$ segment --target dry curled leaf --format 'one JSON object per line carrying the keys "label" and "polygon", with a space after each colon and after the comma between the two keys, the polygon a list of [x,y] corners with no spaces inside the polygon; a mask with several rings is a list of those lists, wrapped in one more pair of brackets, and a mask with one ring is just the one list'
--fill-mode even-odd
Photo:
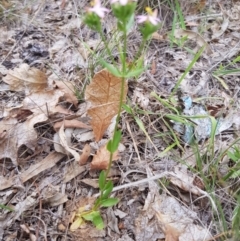
{"label": "dry curled leaf", "polygon": [[[92,126],[96,141],[99,141],[110,124],[113,117],[117,114],[120,100],[121,84],[122,79],[114,76],[106,70],[102,70],[95,75],[91,83],[87,86],[85,94],[85,99],[91,103],[91,107],[88,111],[88,114],[91,118],[91,126]],[[124,100],[125,102],[127,91],[127,82],[124,82]]]}
{"label": "dry curled leaf", "polygon": [[46,88],[47,86],[47,78],[46,74],[39,70],[24,63],[24,64],[19,65],[21,66],[13,70],[9,70],[7,76],[3,78],[4,82],[10,85],[10,89],[13,91],[26,91],[27,88],[29,92],[34,92],[42,90]]}
{"label": "dry curled leaf", "polygon": [[86,144],[83,149],[82,152],[81,157],[80,155],[80,160],[79,164],[81,165],[85,165],[90,155],[91,149],[90,145],[88,144]]}
{"label": "dry curled leaf", "polygon": [[66,120],[58,122],[55,123],[54,126],[53,125],[55,131],[59,130],[63,123],[64,122],[65,129],[66,128],[76,128],[91,129],[90,126],[89,126],[82,122],[78,120],[74,119],[72,120]]}
{"label": "dry curled leaf", "polygon": [[74,104],[74,106],[77,106],[78,102],[78,100],[75,94],[74,86],[73,86],[72,82],[68,81],[55,81],[56,86],[61,90],[64,92],[64,97],[65,101],[69,102],[70,103]]}
{"label": "dry curled leaf", "polygon": [[5,158],[10,158],[14,165],[18,165],[17,161],[18,157],[19,148],[23,145],[24,145],[33,151],[35,151],[35,147],[37,140],[37,133],[34,127],[35,124],[46,120],[46,116],[44,114],[41,114],[37,115],[32,115],[27,118],[25,122],[21,123],[19,123],[17,119],[13,118],[5,119],[0,122],[0,131],[3,141],[0,140],[0,159]]}
{"label": "dry curled leaf", "polygon": [[43,113],[47,116],[46,117],[52,114],[57,112],[65,114],[69,114],[72,112],[71,111],[59,105],[58,106],[59,100],[64,94],[61,90],[57,89],[56,90],[52,90],[44,92],[43,91],[39,92],[33,93],[25,97],[22,104],[23,104],[22,108],[31,110],[34,113]]}
{"label": "dry curled leaf", "polygon": [[[59,133],[59,141],[61,146],[64,150],[66,154],[71,153],[73,157],[74,157],[76,162],[79,162],[80,160],[80,155],[74,150],[70,147],[69,148],[69,144],[71,144],[71,140],[70,140],[69,141],[69,137],[66,131],[64,133],[64,123],[59,130],[58,135]],[[70,134],[70,139],[71,139],[71,135]],[[57,152],[56,148],[55,149]],[[61,150],[60,152],[62,152]]]}
{"label": "dry curled leaf", "polygon": [[[104,146],[100,147],[100,148],[94,156],[92,161],[91,164],[90,169],[93,170],[105,170],[107,169],[110,158],[110,153],[107,149],[105,144]],[[118,151],[116,151],[113,155],[113,160],[115,160],[119,159],[118,155]]]}

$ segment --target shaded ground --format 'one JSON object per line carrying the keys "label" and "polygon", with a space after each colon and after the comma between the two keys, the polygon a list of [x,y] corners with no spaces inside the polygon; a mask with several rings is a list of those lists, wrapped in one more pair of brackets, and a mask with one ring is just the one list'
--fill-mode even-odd
{"label": "shaded ground", "polygon": [[[181,4],[187,30],[180,30],[176,24],[176,31],[172,32],[173,11],[164,1],[154,1],[150,5],[159,8],[163,26],[149,43],[149,48],[144,57],[146,65],[151,67],[136,80],[129,80],[128,102],[137,117],[141,120],[148,135],[137,125],[133,116],[123,111],[121,125],[123,133],[122,147],[119,160],[115,162],[109,177],[119,189],[113,194],[121,200],[116,207],[103,210],[103,215],[106,228],[100,231],[87,224],[73,233],[69,230],[72,214],[77,208],[92,203],[94,194],[98,193],[97,182],[99,172],[90,170],[89,163],[80,167],[71,157],[56,151],[54,135],[57,131],[53,124],[61,120],[79,118],[84,124],[89,124],[86,114],[86,105],[84,99],[84,90],[96,72],[102,69],[97,60],[99,55],[109,58],[98,34],[91,32],[82,22],[80,17],[88,4],[84,1],[55,1],[50,3],[36,0],[22,5],[13,1],[2,1],[0,15],[1,19],[0,44],[0,91],[1,111],[0,134],[1,156],[0,167],[1,173],[0,204],[13,208],[13,212],[2,208],[0,219],[0,240],[143,240],[177,240],[181,232],[179,240],[212,240],[215,235],[227,240],[222,230],[231,230],[233,211],[237,204],[238,182],[238,175],[222,183],[222,179],[235,164],[223,153],[234,141],[238,148],[239,127],[239,61],[234,61],[239,54],[240,4],[236,1],[196,1],[191,4]],[[178,130],[167,115],[173,114],[173,107],[185,115],[203,115],[202,109],[220,122],[218,133],[212,146],[206,128],[210,121],[198,125],[200,129],[194,130],[199,152],[183,140],[187,127],[181,126]],[[3,80],[10,71],[24,63],[41,70],[46,75],[49,95],[33,98],[30,87],[20,88],[6,84]],[[86,143],[90,144],[92,155],[107,141],[108,133],[99,143],[95,143],[92,135],[87,130],[79,129],[71,135],[73,146],[80,154]],[[194,54],[205,44],[206,50],[181,83],[171,109],[151,95],[153,91],[164,100],[168,100],[177,82],[192,61]],[[142,38],[135,25],[129,35],[128,56],[130,62],[136,52]],[[78,98],[77,105],[73,96],[57,94],[63,88],[55,81],[72,81]],[[103,23],[107,36],[110,40],[115,27],[111,13]],[[192,97],[195,110],[188,111],[185,105],[186,98]],[[114,59],[119,57],[113,40],[112,41]],[[86,49],[86,44],[97,54],[93,55]],[[138,10],[140,13],[147,3],[142,3]],[[155,176],[158,183],[147,179]],[[34,105],[25,102],[28,96]],[[61,106],[61,111],[54,110],[56,106]],[[33,116],[38,118],[31,122]],[[221,209],[225,220],[221,216]],[[196,153],[200,153],[199,159]]]}

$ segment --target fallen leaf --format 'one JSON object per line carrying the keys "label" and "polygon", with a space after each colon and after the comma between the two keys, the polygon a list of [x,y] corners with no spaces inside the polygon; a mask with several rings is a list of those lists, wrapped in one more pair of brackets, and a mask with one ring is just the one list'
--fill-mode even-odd
{"label": "fallen leaf", "polygon": [[152,60],[151,69],[151,73],[153,76],[156,72],[156,61],[154,60]]}
{"label": "fallen leaf", "polygon": [[61,146],[68,152],[72,154],[72,155],[75,159],[76,162],[79,162],[80,161],[80,157],[79,153],[76,152],[76,151],[69,147],[69,141],[67,139],[66,135],[64,131],[64,125],[62,125],[62,126],[59,130],[59,137]]}
{"label": "fallen leaf", "polygon": [[[106,146],[108,145],[105,145],[101,147],[100,148],[94,156],[92,161],[91,164],[90,169],[93,170],[106,170],[108,166],[110,158],[110,153],[107,149]],[[113,160],[117,160],[119,159],[118,155],[118,151],[115,151],[113,155]]]}
{"label": "fallen leaf", "polygon": [[83,173],[86,169],[86,167],[84,166],[80,166],[79,163],[75,162],[70,163],[66,168],[66,171],[64,175],[63,181],[61,182],[66,183],[77,177],[79,174]]}
{"label": "fallen leaf", "polygon": [[[20,174],[20,177],[21,183],[24,183],[32,178],[36,176],[40,173],[46,170],[51,168],[56,165],[56,163],[60,161],[64,156],[63,154],[55,152],[53,152],[51,153],[41,161],[33,165],[25,171],[24,172]],[[15,184],[16,186],[16,181],[19,177],[19,174],[15,175],[17,176],[12,176],[11,178],[7,178],[2,176],[0,176],[0,181],[1,185],[0,186],[0,190],[3,190],[8,188],[14,185]]]}
{"label": "fallen leaf", "polygon": [[193,241],[206,240],[211,237],[209,230],[198,225],[193,223],[197,219],[197,214],[189,208],[183,206],[175,199],[166,195],[161,195],[155,198],[152,208],[161,227],[161,228],[165,234],[165,240],[172,241]]}
{"label": "fallen leaf", "polygon": [[156,32],[155,31],[152,35],[152,39],[160,41],[164,40],[164,37],[158,33]]}
{"label": "fallen leaf", "polygon": [[73,86],[72,82],[68,81],[55,81],[55,83],[58,88],[64,92],[64,96],[65,100],[66,101],[73,104],[76,107],[78,103],[78,100],[75,94],[74,86]]}
{"label": "fallen leaf", "polygon": [[4,82],[10,85],[10,89],[13,91],[26,91],[26,89],[30,92],[36,92],[45,89],[47,86],[47,78],[46,74],[39,70],[24,63],[25,64],[21,64],[19,68],[15,68],[14,70],[9,70],[7,76],[3,78]]}
{"label": "fallen leaf", "polygon": [[14,208],[14,212],[9,213],[9,215],[5,215],[4,218],[5,219],[0,219],[0,226],[3,230],[4,229],[7,227],[9,227],[9,224],[14,221],[19,219],[23,213],[29,210],[30,210],[35,207],[38,202],[38,198],[35,196],[34,195],[34,191],[33,194],[32,194],[28,196],[23,200],[19,200],[15,206]]}
{"label": "fallen leaf", "polygon": [[54,123],[54,127],[53,125],[55,131],[58,131],[64,122],[64,127],[67,128],[76,128],[91,129],[91,127],[80,121],[75,119],[71,120],[66,120],[59,122]]}
{"label": "fallen leaf", "polygon": [[53,207],[56,206],[58,206],[68,201],[68,197],[67,194],[59,192],[58,188],[53,186],[49,186],[49,187],[43,189],[41,193],[42,199],[44,202]]}
{"label": "fallen leaf", "polygon": [[[194,184],[196,184],[195,177],[194,177],[190,174],[186,168],[176,166],[173,172],[170,172],[170,180],[171,183],[177,186],[183,190],[194,194],[200,196],[202,195],[201,191],[200,191],[198,186]],[[201,180],[200,177],[199,180]]]}
{"label": "fallen leaf", "polygon": [[52,152],[41,161],[31,166],[25,171],[20,175],[20,178],[23,183],[36,176],[40,173],[53,167],[64,157],[64,155],[60,153],[58,153],[54,151],[55,152]]}
{"label": "fallen leaf", "polygon": [[[116,77],[104,69],[96,74],[95,75],[92,81],[86,88],[85,97],[87,101],[91,102],[92,108],[88,109],[88,114],[91,118],[91,126],[92,126],[96,141],[100,141],[104,133],[110,124],[113,117],[117,114],[119,106],[120,99],[121,85],[121,78]],[[124,84],[124,95],[123,99],[125,103],[127,91],[127,81]]]}
{"label": "fallen leaf", "polygon": [[98,180],[97,179],[93,179],[87,178],[85,179],[81,179],[81,182],[85,183],[85,184],[90,186],[94,188],[99,188]]}
{"label": "fallen leaf", "polygon": [[59,100],[64,94],[65,93],[60,90],[50,90],[50,91],[33,93],[25,97],[25,98],[22,103],[23,107],[22,108],[30,110],[34,113],[42,113],[46,115],[46,119],[50,115],[57,112],[65,114],[69,114],[72,112],[60,106],[58,106]]}
{"label": "fallen leaf", "polygon": [[0,159],[6,158],[10,158],[14,165],[18,165],[17,158],[18,160],[18,151],[21,146],[24,145],[26,146],[33,151],[35,150],[35,146],[37,139],[38,136],[36,130],[35,132],[34,125],[37,123],[42,122],[46,120],[46,116],[43,114],[39,115],[35,115],[29,116],[25,122],[21,123],[20,124],[16,118],[5,119],[0,122],[0,134],[1,132],[5,141],[0,141],[1,142],[0,147]]}
{"label": "fallen leaf", "polygon": [[[221,26],[217,25],[219,24],[217,23],[211,27],[212,31],[213,31],[212,40],[214,39],[218,39],[227,29],[229,24],[229,19],[226,17],[224,17]],[[220,30],[219,28],[220,26]]]}
{"label": "fallen leaf", "polygon": [[82,152],[81,156],[80,154],[80,159],[79,164],[81,165],[85,165],[90,155],[91,149],[90,145],[88,144],[86,144],[83,149]]}

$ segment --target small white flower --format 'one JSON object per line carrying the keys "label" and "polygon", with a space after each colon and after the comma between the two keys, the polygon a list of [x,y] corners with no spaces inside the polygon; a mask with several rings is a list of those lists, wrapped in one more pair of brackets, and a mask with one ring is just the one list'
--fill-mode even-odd
{"label": "small white flower", "polygon": [[116,3],[118,3],[123,6],[128,5],[126,4],[130,1],[126,0],[112,0],[111,3],[111,4]]}
{"label": "small white flower", "polygon": [[90,12],[92,12],[96,14],[101,18],[104,18],[105,14],[105,11],[107,14],[110,10],[101,6],[101,4],[100,0],[94,0],[92,3],[93,7],[91,8],[86,9]]}
{"label": "small white flower", "polygon": [[156,8],[153,12],[151,8],[147,7],[146,10],[148,14],[149,15],[143,15],[137,16],[137,22],[140,23],[146,22],[148,21],[154,25],[157,25],[160,21],[161,20],[157,18],[157,17],[158,12]]}

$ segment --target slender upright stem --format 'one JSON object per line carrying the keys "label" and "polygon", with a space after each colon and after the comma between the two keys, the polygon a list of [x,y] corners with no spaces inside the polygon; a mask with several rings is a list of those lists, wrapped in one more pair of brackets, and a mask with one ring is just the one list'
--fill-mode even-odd
{"label": "slender upright stem", "polygon": [[108,45],[107,40],[106,42],[106,37],[104,35],[102,30],[100,31],[99,31],[101,38],[107,51],[107,52],[111,59],[113,65],[115,66],[115,61],[113,56]]}
{"label": "slender upright stem", "polygon": [[[120,121],[121,112],[124,99],[124,95],[125,89],[124,90],[125,84],[125,77],[124,77],[126,73],[126,60],[127,42],[127,34],[126,27],[123,32],[124,41],[123,44],[123,53],[122,68],[122,72],[123,76],[121,80],[121,87],[119,104],[118,111],[115,124],[113,137],[114,139],[115,133],[116,133],[118,129],[118,125]],[[105,173],[105,174],[104,182],[106,186],[107,178],[107,177],[110,171],[112,165],[113,159],[113,154],[114,153],[110,152],[110,159],[108,165],[108,167]],[[96,202],[93,208],[93,210],[97,210],[99,208],[100,204],[97,202]],[[103,195],[103,190],[101,190],[99,200]],[[104,36],[102,36],[102,38],[105,44],[107,45],[106,41],[104,41]],[[108,51],[110,51],[108,47],[107,47],[106,47]],[[126,24],[123,25],[126,26]]]}
{"label": "slender upright stem", "polygon": [[[124,91],[125,81],[125,77],[122,77],[121,84],[120,100],[119,102],[118,113],[116,119],[116,121],[114,129],[114,134],[113,134],[114,136],[118,128],[118,124],[119,124],[122,107],[123,103],[124,95],[125,89]],[[127,42],[127,32],[125,27],[123,34],[124,34],[123,54],[122,70],[123,76],[126,74],[126,60]],[[113,153],[110,154],[110,159],[106,173],[105,177],[106,179],[110,171],[110,169],[112,165],[113,157]],[[124,26],[126,26],[125,23]]]}
{"label": "slender upright stem", "polygon": [[139,57],[141,56],[142,52],[147,40],[145,39],[143,39],[138,50],[137,54],[135,56],[133,63],[138,60]]}

